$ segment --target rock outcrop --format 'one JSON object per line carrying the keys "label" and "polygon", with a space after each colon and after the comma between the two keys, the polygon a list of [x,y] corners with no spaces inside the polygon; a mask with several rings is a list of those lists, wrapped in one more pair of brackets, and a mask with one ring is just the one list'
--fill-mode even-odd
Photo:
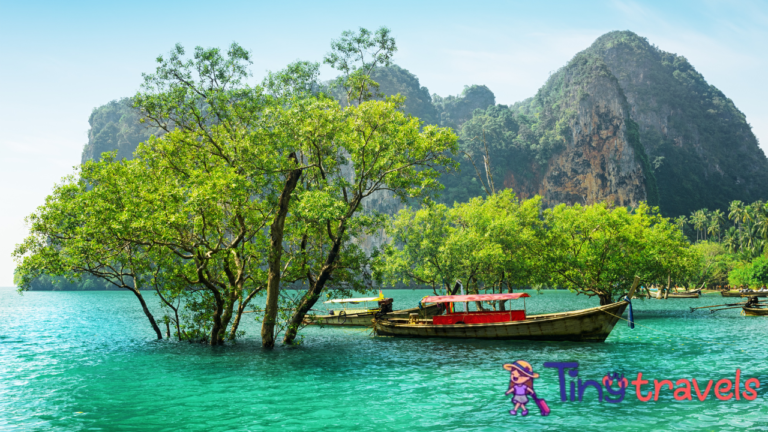
{"label": "rock outcrop", "polygon": [[[722,92],[707,82],[684,57],[662,51],[634,33],[626,31],[606,33],[549,78],[535,96],[510,106],[496,105],[493,91],[482,85],[467,86],[459,96],[432,96],[412,73],[397,66],[377,70],[374,75],[386,95],[399,93],[407,97],[404,110],[425,122],[454,128],[461,136],[463,150],[472,157],[481,172],[486,147],[490,155],[496,187],[513,188],[521,198],[540,194],[548,206],[564,203],[591,203],[608,200],[618,205],[636,206],[641,200],[660,207],[664,216],[686,215],[699,208],[726,209],[730,201],[768,199],[768,162],[744,116]],[[137,144],[152,133],[138,123],[138,116],[127,99],[97,108],[90,117],[89,141],[83,152],[83,160],[98,158],[103,151],[118,150],[118,157],[130,157]],[[442,177],[446,187],[442,199],[445,203],[461,202],[484,192],[474,166],[462,155],[462,173]],[[389,194],[378,194],[364,206],[391,214],[401,208],[400,202]]]}
{"label": "rock outcrop", "polygon": [[605,65],[595,59],[578,57],[565,69],[561,71],[565,96],[561,99],[559,108],[565,113],[566,129],[570,133],[563,137],[564,148],[549,160],[537,193],[543,197],[545,205],[551,206],[561,203],[589,203],[608,201],[624,206],[635,206],[641,201],[647,201],[646,180],[642,160],[630,143],[627,128],[629,117],[627,102],[616,80],[604,73]]}
{"label": "rock outcrop", "polygon": [[654,163],[662,211],[667,215],[687,214],[699,208],[726,209],[731,200],[753,201],[768,198],[768,162],[743,114],[720,90],[706,82],[685,57],[663,51],[652,45],[644,38],[629,31],[617,31],[601,36],[584,52],[601,57],[621,86],[631,108],[631,117],[639,126],[640,139],[645,151]]}
{"label": "rock outcrop", "polygon": [[726,209],[731,200],[753,201],[768,198],[768,162],[743,114],[716,87],[709,85],[685,58],[659,50],[632,32],[612,32],[603,36],[550,77],[534,97],[509,107],[498,105],[477,113],[462,127],[461,134],[465,148],[476,157],[484,152],[477,137],[482,133],[493,155],[495,176],[504,178],[503,187],[510,187],[523,197],[539,194],[549,206],[561,203],[591,203],[608,199],[618,205],[635,206],[640,200],[659,206],[665,216],[686,215],[700,208]]}

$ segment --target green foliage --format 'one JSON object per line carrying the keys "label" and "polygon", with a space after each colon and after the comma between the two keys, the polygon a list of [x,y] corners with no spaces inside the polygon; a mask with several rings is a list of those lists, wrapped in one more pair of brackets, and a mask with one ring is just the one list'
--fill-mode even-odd
{"label": "green foliage", "polygon": [[[245,85],[251,55],[235,43],[227,50],[196,48],[190,59],[178,44],[169,55],[159,57],[156,73],[144,75],[145,83],[133,102],[146,122],[165,132],[140,144],[131,160],[116,160],[114,152],[84,164],[79,174],[66,179],[30,219],[31,234],[14,254],[19,263],[19,288],[27,290],[40,275],[76,275],[87,273],[134,292],[143,303],[139,288],[152,287],[163,303],[163,322],[174,324],[178,338],[219,345],[242,334],[237,328],[245,308],[254,297],[274,287],[278,296],[290,283],[305,282],[310,289],[297,295],[283,295],[282,315],[269,316],[269,301],[262,324],[272,326],[278,318],[287,344],[293,344],[306,314],[326,287],[343,291],[370,289],[367,255],[355,241],[383,227],[383,215],[363,211],[362,203],[373,194],[385,189],[404,200],[428,196],[443,187],[437,181],[442,172],[453,167],[451,156],[457,149],[457,138],[449,129],[422,125],[418,119],[402,113],[402,96],[374,101],[359,93],[367,89],[343,88],[357,103],[345,106],[319,92],[316,63],[296,62],[283,71],[271,73],[260,86]],[[354,87],[362,82],[355,79],[342,84]],[[144,310],[159,335],[152,313]]]}
{"label": "green foliage", "polygon": [[756,288],[762,287],[768,284],[768,257],[758,257],[750,263],[746,263],[739,266],[734,269],[729,276],[729,282],[734,285]]}
{"label": "green foliage", "polygon": [[659,215],[658,209],[642,204],[631,213],[626,207],[609,208],[606,204],[560,206],[542,211],[540,197],[520,201],[508,189],[485,199],[479,198],[449,208],[441,204],[432,204],[417,211],[403,210],[394,220],[388,231],[393,240],[384,250],[376,268],[385,283],[413,281],[447,289],[459,277],[477,290],[544,283],[565,287],[577,293],[599,297],[602,305],[615,301],[627,292],[636,276],[649,283],[664,279],[670,274],[686,276],[695,268],[698,256],[678,228],[669,220]]}
{"label": "green foliage", "polygon": [[629,290],[636,275],[646,282],[662,280],[672,274],[684,274],[690,271],[694,257],[689,250],[689,244],[683,235],[671,221],[658,213],[658,208],[652,208],[643,203],[631,213],[626,207],[609,208],[604,202],[589,206],[567,206],[562,204],[544,212],[545,223],[548,228],[546,245],[541,249],[542,261],[556,284],[590,296],[599,296],[602,305],[614,301]]}
{"label": "green foliage", "polygon": [[729,253],[725,246],[716,242],[703,241],[692,245],[691,249],[699,257],[699,261],[696,266],[696,272],[689,275],[688,285],[713,287],[722,286],[727,286],[729,282],[729,275],[733,269],[741,264],[739,257],[735,254]]}
{"label": "green foliage", "polygon": [[388,285],[415,282],[431,286],[436,293],[438,288],[451,292],[454,282],[458,279],[463,280],[471,292],[486,290],[511,292],[512,286],[534,284],[543,276],[535,271],[537,257],[532,247],[541,231],[539,217],[541,202],[539,198],[520,202],[510,189],[484,199],[479,197],[450,208],[442,204],[430,203],[418,210],[407,209],[401,210],[388,226],[387,233],[393,241],[384,247],[375,264],[376,273],[380,281]]}
{"label": "green foliage", "polygon": [[432,98],[427,88],[421,85],[418,78],[407,70],[393,64],[387,67],[378,67],[372,71],[371,77],[375,82],[379,84],[379,91],[386,96],[400,95],[406,98],[402,108],[404,112],[418,118],[426,125],[440,125],[439,118],[439,114],[432,102]]}
{"label": "green foliage", "polygon": [[[397,46],[387,28],[373,32],[363,29],[343,33],[324,60],[342,72],[330,89],[316,83],[317,63],[297,62],[287,67],[288,74],[282,77],[272,73],[263,85],[265,94],[286,99],[285,89],[299,89],[297,94],[329,93],[346,104],[350,98],[345,92],[354,88],[358,101],[400,95],[406,97],[401,109],[424,122],[453,128],[461,137],[462,150],[472,155],[474,164],[481,165],[480,150],[487,142],[492,158],[492,170],[501,187],[511,187],[523,198],[538,193],[538,186],[548,161],[568,144],[577,110],[573,106],[599,96],[587,87],[597,79],[607,79],[618,84],[631,101],[626,110],[632,112],[632,119],[626,119],[626,136],[644,173],[647,199],[650,205],[659,205],[666,216],[686,215],[698,208],[725,208],[733,198],[747,202],[768,197],[768,161],[760,150],[745,117],[722,92],[707,82],[684,57],[662,51],[632,32],[613,32],[605,34],[550,77],[534,97],[510,106],[496,105],[493,93],[486,86],[467,86],[460,95],[443,97],[431,95],[409,71],[391,63]],[[158,131],[139,125],[137,113],[123,100],[96,109],[91,117],[91,131],[82,160],[97,159],[103,151],[118,150],[118,158],[130,157],[136,145]],[[463,202],[484,193],[471,162],[463,155],[455,160],[461,163],[461,171],[440,179],[446,187],[440,201],[446,203]],[[240,47],[242,57],[249,55]]]}
{"label": "green foliage", "polygon": [[695,243],[693,248],[701,253],[702,259],[699,268],[699,274],[693,279],[707,285],[725,285],[729,283],[737,285],[758,285],[760,279],[753,279],[750,262],[756,262],[765,253],[768,242],[768,205],[760,200],[750,204],[737,200],[731,202],[726,213],[718,209],[712,211],[702,209],[692,212],[689,218],[677,217],[676,222],[682,233],[689,227],[694,231],[689,236]]}
{"label": "green foliage", "polygon": [[[42,274],[30,280],[27,284],[26,290],[33,291],[98,291],[116,289],[113,285],[103,280],[89,274],[79,275],[73,274],[69,274],[62,276],[54,276],[46,274]],[[17,286],[25,282],[18,269],[14,273],[14,285]]]}
{"label": "green foliage", "polygon": [[461,129],[462,125],[473,116],[474,112],[479,109],[484,110],[495,105],[495,96],[491,90],[484,85],[473,85],[471,86],[466,86],[460,95],[454,96],[441,97],[435,94],[432,97],[436,108],[439,113],[439,123],[441,126],[450,127],[457,131]]}
{"label": "green foliage", "polygon": [[381,27],[374,33],[361,27],[358,32],[348,31],[343,32],[340,39],[332,41],[331,46],[332,50],[324,57],[324,62],[342,73],[332,84],[333,88],[344,90],[343,104],[360,103],[380,96],[378,83],[372,79],[372,74],[377,67],[384,66],[390,66],[392,57],[397,50],[396,44],[390,30],[385,27]]}

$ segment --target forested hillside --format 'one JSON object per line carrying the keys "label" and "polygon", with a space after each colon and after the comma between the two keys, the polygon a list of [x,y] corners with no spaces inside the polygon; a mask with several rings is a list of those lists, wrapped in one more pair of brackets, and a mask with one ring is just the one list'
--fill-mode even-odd
{"label": "forested hillside", "polygon": [[[483,183],[492,180],[497,189],[512,188],[521,198],[542,195],[544,206],[611,201],[618,205],[635,206],[642,201],[659,206],[665,216],[685,215],[702,208],[726,210],[729,202],[736,200],[750,202],[768,198],[768,163],[743,113],[719,90],[707,82],[683,56],[668,53],[650,44],[646,39],[628,31],[604,34],[550,77],[532,98],[509,105],[497,104],[494,93],[484,85],[465,86],[459,94],[446,96],[433,95],[413,73],[398,65],[377,68],[372,75],[383,95],[405,95],[404,111],[420,119],[424,123],[452,127],[461,138],[460,171],[441,177],[445,188],[439,200],[450,204],[485,194],[477,171],[485,173],[483,156],[489,155],[491,179],[483,175]],[[139,143],[158,131],[141,124],[129,97],[94,109],[89,119],[88,142],[83,149],[82,160],[98,159],[103,152],[117,150],[117,158],[130,158]],[[383,191],[372,197],[364,206],[392,214],[402,207],[402,203]],[[62,281],[42,281],[37,288],[72,289],[72,284]],[[379,244],[382,239],[364,239],[367,248]],[[91,289],[105,289],[91,284],[80,284]]]}
{"label": "forested hillside", "polygon": [[639,126],[640,141],[654,165],[658,184],[661,207],[665,214],[672,216],[688,214],[699,208],[727,209],[730,201],[737,200],[748,202],[768,197],[768,163],[744,115],[727,96],[704,78],[684,56],[666,52],[650,44],[646,39],[628,31],[617,31],[601,36],[584,53],[601,57],[618,81],[631,107],[631,117]]}
{"label": "forested hillside", "polygon": [[[443,97],[429,92],[414,74],[397,65],[377,69],[373,75],[384,95],[400,94],[406,97],[404,110],[426,123],[453,127],[461,137],[463,150],[480,164],[487,144],[497,188],[512,188],[522,196],[543,195],[546,204],[609,201],[629,206],[644,200],[660,206],[666,216],[684,215],[700,208],[725,209],[731,200],[751,201],[768,198],[768,163],[745,117],[721,91],[708,83],[683,56],[664,52],[636,34],[627,31],[607,33],[550,77],[533,97],[511,105],[496,104],[494,93],[484,85],[466,86],[460,94]],[[137,144],[153,133],[140,123],[127,98],[95,109],[90,118],[89,140],[83,152],[83,160],[95,158],[105,151],[118,150],[118,157],[130,157]],[[464,201],[483,192],[473,166],[462,156],[462,171],[442,178],[446,188],[441,199],[446,202]]]}
{"label": "forested hillside", "polygon": [[139,122],[139,114],[132,106],[131,98],[124,98],[118,101],[112,101],[101,107],[94,109],[89,119],[90,130],[88,132],[88,142],[85,146],[82,155],[82,162],[99,158],[102,153],[117,150],[117,158],[131,158],[139,143],[149,138],[156,131]]}

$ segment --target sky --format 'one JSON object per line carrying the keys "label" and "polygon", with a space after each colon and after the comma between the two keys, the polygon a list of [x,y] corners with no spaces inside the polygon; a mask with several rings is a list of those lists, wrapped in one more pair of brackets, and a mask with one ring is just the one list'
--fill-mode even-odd
{"label": "sky", "polygon": [[[194,1],[52,2],[0,0],[0,286],[13,286],[13,249],[28,233],[23,219],[41,205],[54,186],[80,162],[82,150],[87,141],[88,119],[93,109],[110,101],[136,94],[144,74],[154,71],[156,56],[166,53],[178,42],[187,47],[225,47],[235,41],[253,53],[253,82],[259,81],[268,71],[275,71],[296,60],[322,61],[332,39],[340,37],[341,31],[388,26],[397,40],[398,51],[393,61],[414,73],[431,92],[443,96],[460,94],[465,85],[485,84],[495,93],[497,103],[510,104],[532,96],[551,74],[604,33],[615,30],[632,30],[663,50],[685,56],[709,83],[719,88],[745,113],[765,152],[768,148],[768,89],[765,82],[768,60],[768,2],[710,1],[628,1],[624,0],[548,1],[346,1],[198,2]],[[324,66],[321,79],[333,78],[332,70]]]}

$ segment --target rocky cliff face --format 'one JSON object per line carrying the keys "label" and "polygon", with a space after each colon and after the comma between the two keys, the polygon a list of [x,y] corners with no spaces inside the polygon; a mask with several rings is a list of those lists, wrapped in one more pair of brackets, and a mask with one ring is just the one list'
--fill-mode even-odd
{"label": "rocky cliff face", "polygon": [[627,102],[617,81],[605,72],[606,66],[595,59],[584,56],[575,58],[555,79],[562,80],[562,95],[558,107],[544,106],[544,110],[559,110],[561,119],[565,121],[560,138],[563,142],[562,150],[553,156],[542,170],[541,181],[531,185],[524,189],[537,188],[536,193],[542,196],[546,205],[585,203],[608,201],[624,206],[635,206],[641,201],[647,201],[645,176],[641,159],[630,143],[627,130],[629,114]]}
{"label": "rocky cliff face", "polygon": [[495,172],[504,179],[504,187],[513,187],[521,196],[542,195],[547,205],[579,202],[587,204],[607,199],[619,205],[633,205],[644,200],[659,207],[666,216],[686,214],[701,208],[726,208],[731,200],[751,201],[768,198],[768,162],[743,114],[716,87],[709,85],[685,58],[659,50],[632,32],[612,32],[601,37],[590,47],[576,56],[548,80],[535,97],[509,107],[499,105],[478,113],[462,127],[461,134],[466,149],[476,155],[482,152],[476,138],[483,132],[496,160]]}
{"label": "rocky cliff face", "polygon": [[90,130],[88,132],[88,142],[84,147],[81,158],[83,164],[88,160],[98,160],[103,152],[117,151],[118,159],[126,158],[130,159],[139,143],[148,139],[153,134],[158,134],[162,131],[150,128],[139,122],[139,114],[132,106],[132,102],[128,97],[117,101],[112,101],[101,107],[94,109],[89,119]]}
{"label": "rocky cliff face", "polygon": [[648,43],[646,39],[628,31],[609,33],[600,37],[584,52],[601,57],[619,82],[631,108],[631,117],[639,126],[640,140],[645,151],[654,163],[662,210],[668,215],[685,214],[700,208],[726,208],[729,202],[737,199],[750,202],[768,197],[768,163],[745,117],[723,93],[704,79],[684,57],[663,51]]}
{"label": "rocky cliff face", "polygon": [[545,205],[552,206],[562,203],[573,204],[589,204],[602,201],[610,201],[617,205],[636,206],[640,201],[656,201],[655,187],[654,178],[635,133],[636,126],[630,118],[630,109],[619,83],[602,60],[594,55],[580,54],[550,78],[535,97],[510,107],[498,106],[475,115],[462,129],[463,142],[469,153],[476,157],[488,147],[493,165],[494,178],[503,178],[503,187],[512,189],[523,198],[541,194]]}
{"label": "rocky cliff face", "polygon": [[[377,70],[374,76],[387,96],[398,92],[406,97],[405,111],[427,123],[451,127],[460,134],[463,149],[481,170],[486,147],[491,156],[491,171],[497,187],[513,188],[522,198],[540,194],[549,207],[560,203],[591,203],[606,200],[631,207],[643,200],[660,207],[665,216],[684,215],[701,208],[725,209],[731,200],[753,201],[768,198],[768,162],[744,116],[724,94],[706,81],[684,57],[661,51],[633,32],[612,32],[602,36],[547,80],[534,97],[510,106],[497,105],[492,91],[483,85],[468,86],[457,96],[441,97],[430,93],[409,70],[394,66]],[[83,160],[98,158],[103,151],[118,150],[118,157],[130,157],[137,144],[152,133],[140,124],[127,99],[99,107],[90,117],[89,141],[83,152]],[[443,177],[446,187],[442,200],[450,205],[484,193],[474,167],[462,156],[462,173]],[[388,194],[379,194],[365,204],[365,208],[394,214],[402,205]]]}

